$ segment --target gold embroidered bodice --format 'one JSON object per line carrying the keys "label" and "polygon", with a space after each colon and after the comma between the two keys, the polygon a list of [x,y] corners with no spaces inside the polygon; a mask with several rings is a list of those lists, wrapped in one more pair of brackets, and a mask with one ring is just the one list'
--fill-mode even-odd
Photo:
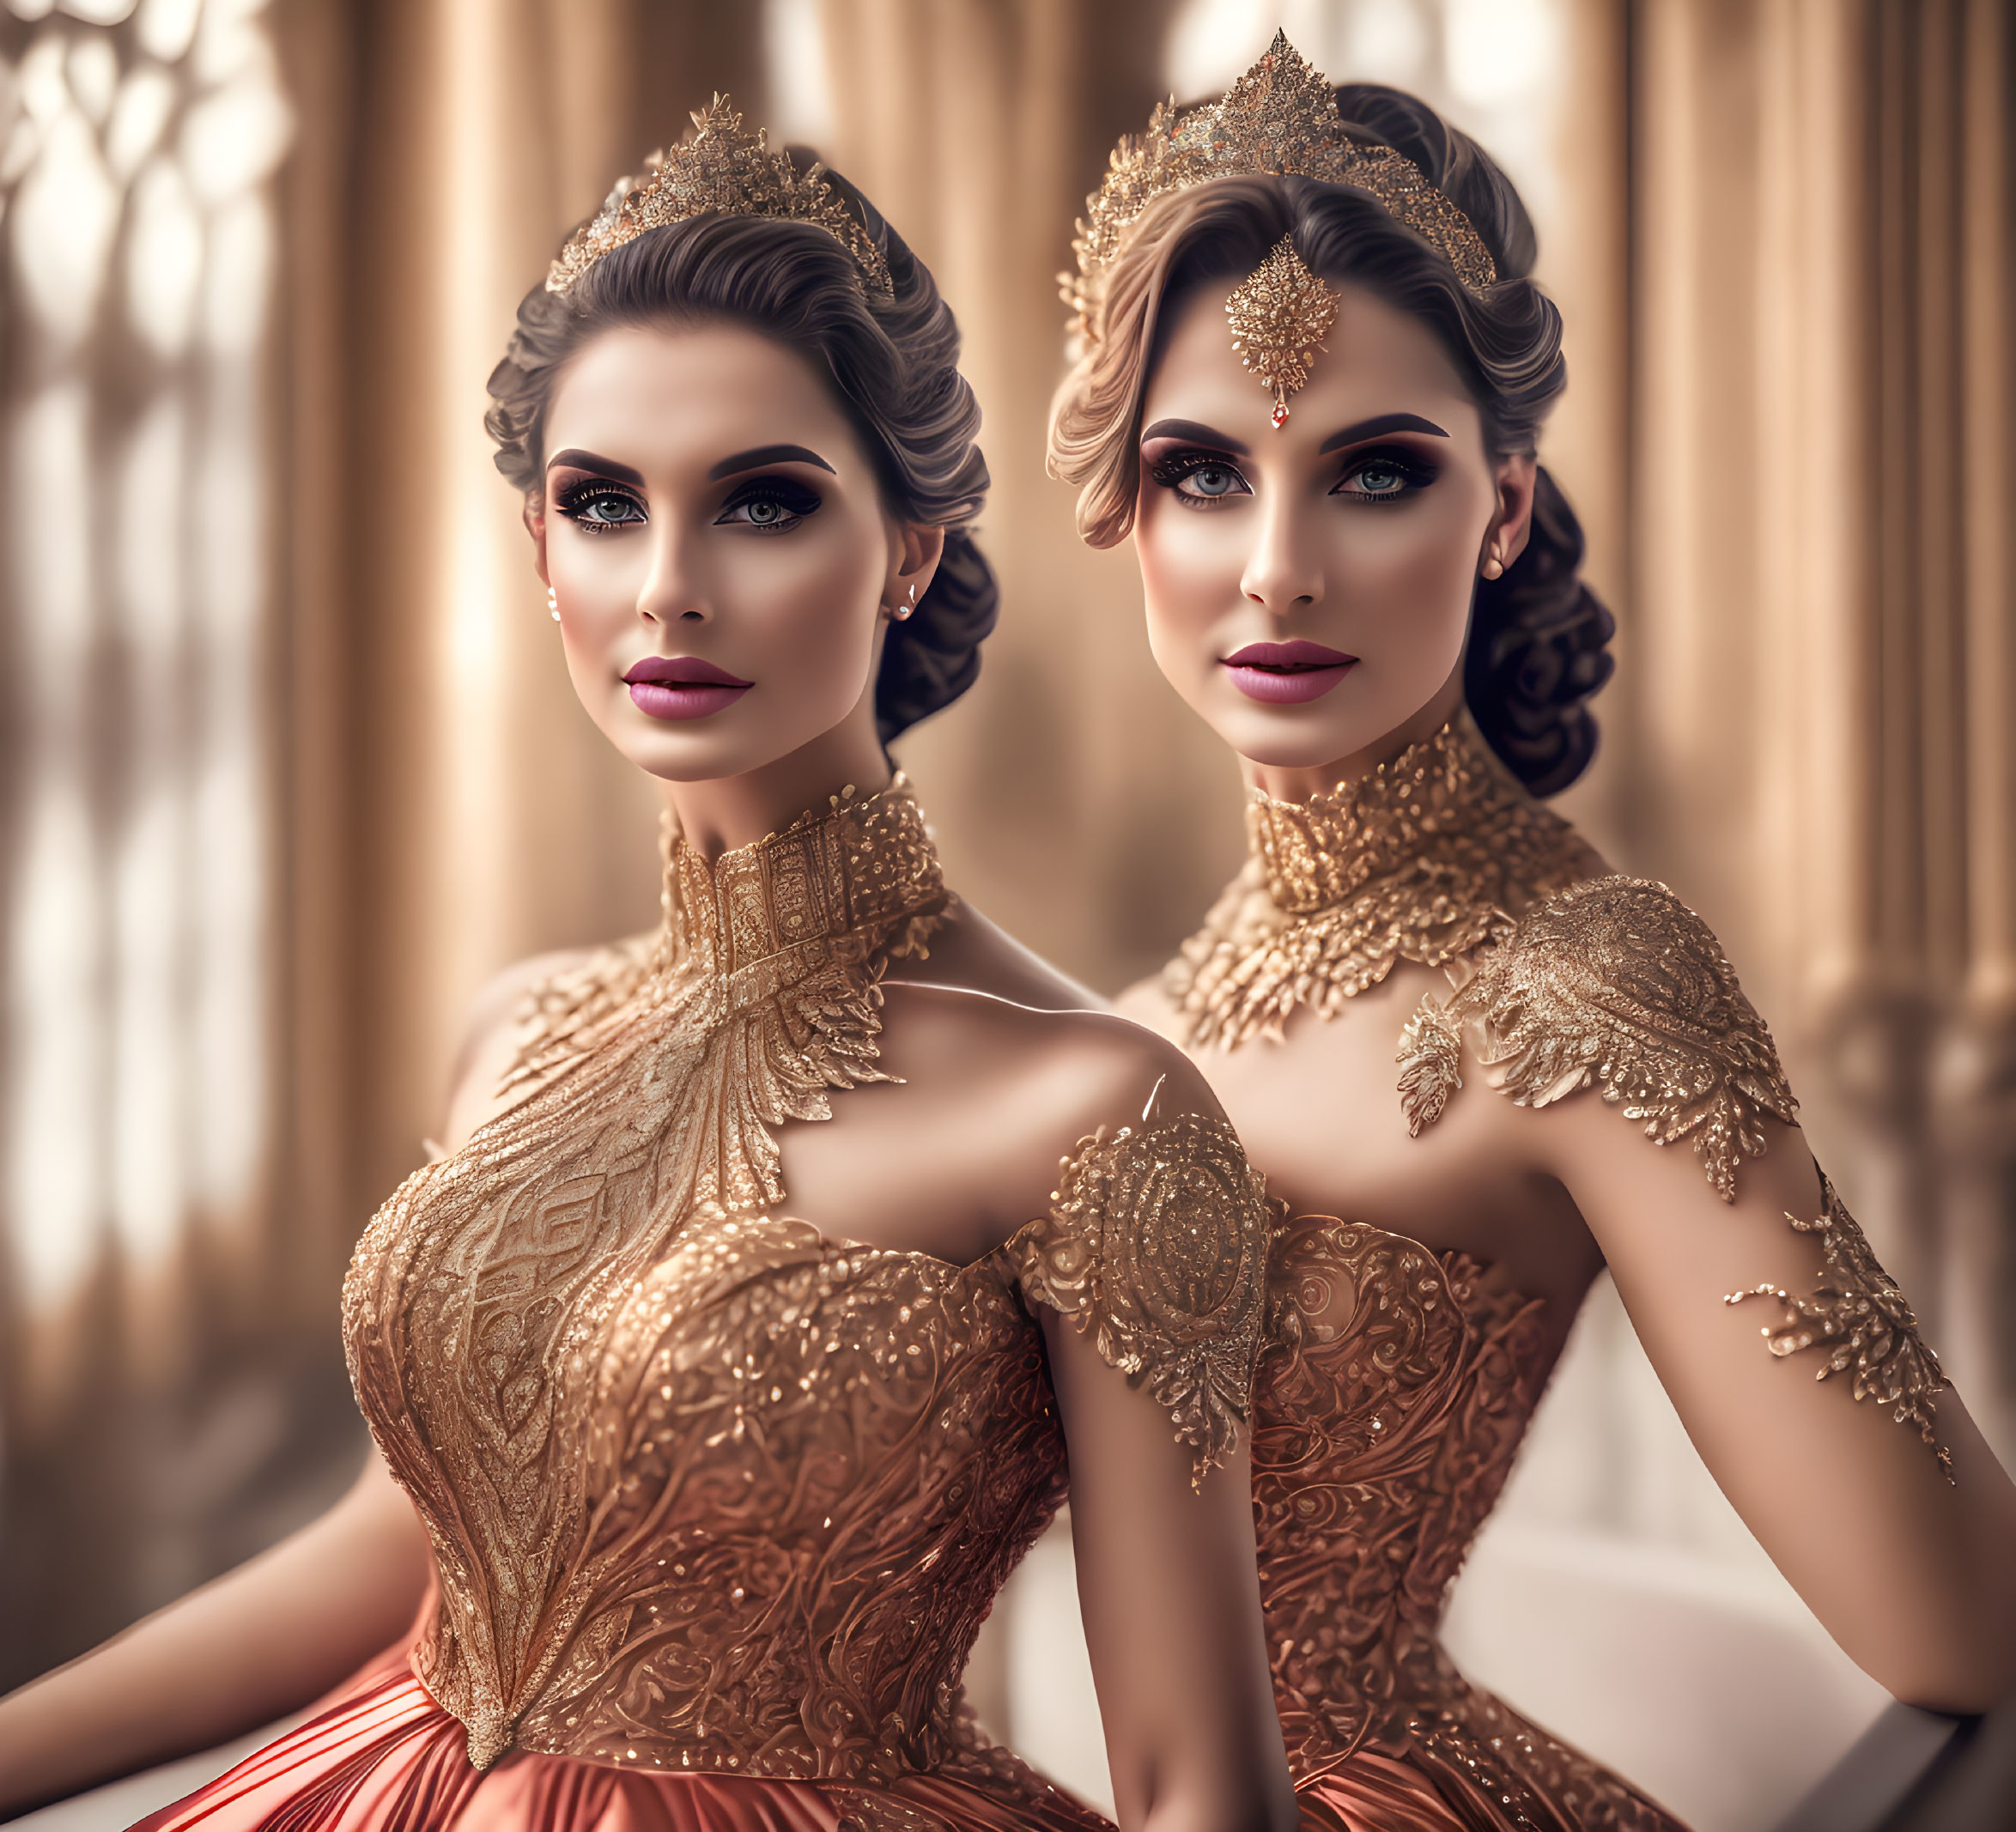
{"label": "gold embroidered bodice", "polygon": [[1494,1817],[1462,1817],[1452,1823],[1552,1832],[1605,1826],[1618,1832],[1679,1832],[1668,1817],[1619,1780],[1463,1679],[1437,1640],[1446,1595],[1507,1477],[1550,1368],[1553,1345],[1539,1304],[1494,1286],[1475,1263],[1361,1224],[1305,1216],[1283,1223],[1272,1250],[1273,1326],[1255,1387],[1253,1454],[1261,1580],[1278,1704],[1308,1825],[1324,1828],[1326,1784],[1348,1789],[1352,1759],[1366,1752],[1404,1761],[1436,1778],[1440,1795]]}
{"label": "gold embroidered bodice", "polygon": [[[1765,1118],[1790,1122],[1797,1112],[1770,1035],[1706,926],[1662,885],[1610,873],[1570,827],[1532,801],[1462,717],[1369,776],[1299,804],[1251,797],[1248,865],[1172,965],[1165,980],[1193,1048],[1266,1047],[1298,1004],[1332,1018],[1402,959],[1445,969],[1453,991],[1426,997],[1396,1040],[1396,1096],[1416,1137],[1434,1124],[1460,1089],[1466,1041],[1504,1096],[1537,1107],[1592,1088],[1660,1144],[1690,1143],[1715,1193],[1733,1200],[1740,1164],[1766,1149]],[[1436,1641],[1444,1596],[1510,1469],[1553,1353],[1538,1306],[1495,1286],[1477,1262],[1348,1221],[1301,1216],[1277,1232],[1270,1282],[1272,1326],[1254,1393],[1254,1461],[1264,1593],[1279,1706],[1298,1782],[1346,1787],[1351,1757],[1362,1750],[1403,1758],[1473,1805],[1479,1825],[1665,1827],[1671,1822],[1618,1781],[1465,1683]],[[1821,1217],[1791,1223],[1821,1240],[1826,1271],[1811,1295],[1765,1287],[1730,1297],[1776,1302],[1783,1320],[1763,1332],[1775,1355],[1820,1350],[1821,1368],[1933,1441],[1932,1404],[1944,1380],[1903,1299],[1831,1187]]]}
{"label": "gold embroidered bodice", "polygon": [[993,1592],[1060,1501],[1066,1465],[1035,1307],[1063,1313],[1161,1398],[1202,1465],[1223,1456],[1245,1414],[1264,1301],[1265,1198],[1224,1122],[1186,1115],[1094,1135],[1070,1156],[1049,1210],[972,1266],[833,1240],[780,1212],[776,1125],[827,1115],[831,1092],[877,1078],[877,977],[888,958],[924,943],[948,903],[920,816],[902,782],[708,864],[674,840],[665,931],[652,944],[613,952],[532,1000],[539,1021],[511,1083],[523,1097],[450,1156],[416,1172],[378,1214],[359,1246],[344,1291],[345,1338],[360,1405],[433,1538],[440,1600],[413,1661],[429,1692],[464,1722],[479,1768],[512,1748],[642,1768],[850,1782],[902,1770],[981,1771],[997,1791],[1043,1786],[978,1741],[962,1717],[957,1679]]}

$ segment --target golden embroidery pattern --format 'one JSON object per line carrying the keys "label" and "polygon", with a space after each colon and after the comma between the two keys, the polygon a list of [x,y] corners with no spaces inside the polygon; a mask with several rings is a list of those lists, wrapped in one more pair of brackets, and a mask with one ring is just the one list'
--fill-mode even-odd
{"label": "golden embroidery pattern", "polygon": [[1276,399],[1271,422],[1278,431],[1289,417],[1288,398],[1306,385],[1338,311],[1338,297],[1303,264],[1290,236],[1284,236],[1258,268],[1228,296],[1226,312],[1235,346],[1245,367]]}
{"label": "golden embroidery pattern", "polygon": [[[1215,1277],[1216,1265],[1265,1264],[1265,1212],[1236,1180],[1230,1129],[1193,1122],[1085,1143],[1059,1185],[1075,1198],[974,1265],[835,1241],[773,1209],[781,1198],[774,1128],[784,1117],[823,1118],[833,1090],[877,1078],[878,975],[893,953],[921,945],[949,903],[917,807],[902,781],[713,862],[673,846],[666,930],[641,972],[631,949],[532,1006],[551,1020],[521,1064],[523,1096],[453,1154],[411,1176],[366,1229],[344,1285],[344,1339],[360,1408],[431,1536],[440,1594],[411,1662],[432,1698],[461,1721],[476,1768],[518,1749],[622,1767],[835,1784],[833,1798],[863,1824],[905,1824],[904,1787],[963,1779],[1022,1824],[1098,1824],[974,1730],[958,1687],[968,1650],[999,1586],[1065,1493],[1065,1448],[1033,1305],[1050,1301],[1017,1263],[1096,1267],[1087,1289],[1144,1374],[1207,1441],[1222,1384],[1216,1342],[1257,1339],[1265,1280]],[[1209,1188],[1241,1197],[1230,1226],[1193,1210]]]}
{"label": "golden embroidery pattern", "polygon": [[1948,1385],[1934,1352],[1922,1341],[1910,1303],[1878,1261],[1858,1223],[1823,1174],[1821,1216],[1809,1222],[1788,1213],[1786,1219],[1797,1232],[1817,1236],[1825,1265],[1813,1292],[1801,1295],[1767,1283],[1728,1295],[1724,1302],[1734,1306],[1752,1298],[1770,1299],[1782,1307],[1782,1320],[1761,1331],[1771,1354],[1784,1358],[1818,1347],[1825,1356],[1816,1380],[1848,1373],[1854,1398],[1888,1409],[1894,1422],[1913,1425],[1952,1482],[1952,1453],[1937,1441],[1934,1425],[1935,1398]]}
{"label": "golden embroidery pattern", "polygon": [[1031,1224],[1008,1248],[1023,1284],[1046,1305],[1092,1332],[1104,1359],[1149,1389],[1173,1417],[1177,1437],[1194,1452],[1194,1481],[1229,1456],[1247,1417],[1264,1310],[1267,1202],[1262,1180],[1248,1164],[1229,1124],[1187,1114],[1149,1131],[1096,1134],[1065,1166],[1048,1217]]}
{"label": "golden embroidery pattern", "polygon": [[1793,1123],[1797,1110],[1769,1032],[1707,926],[1661,883],[1612,875],[1572,888],[1525,914],[1512,937],[1482,955],[1472,977],[1444,1005],[1425,1001],[1402,1035],[1403,1095],[1414,1132],[1439,1115],[1454,1085],[1464,1023],[1479,1019],[1487,1037],[1482,1059],[1515,1103],[1539,1107],[1592,1084],[1661,1145],[1688,1138],[1710,1183],[1724,1201],[1734,1201],[1739,1163],[1764,1153],[1764,1117]]}
{"label": "golden embroidery pattern", "polygon": [[1191,1046],[1237,1047],[1258,1034],[1277,1035],[1292,1009],[1305,1003],[1327,1017],[1386,976],[1397,958],[1438,967],[1508,932],[1526,904],[1588,875],[1594,857],[1571,827],[1530,798],[1490,753],[1466,718],[1460,718],[1362,780],[1296,804],[1254,792],[1248,805],[1250,862],[1170,966],[1164,984],[1183,1015]]}
{"label": "golden embroidery pattern", "polygon": [[1262,1594],[1277,1701],[1306,1826],[1327,1829],[1401,1822],[1394,1795],[1434,1799],[1438,1824],[1458,1800],[1478,1832],[1602,1826],[1624,1832],[1680,1832],[1673,1821],[1622,1782],[1463,1678],[1437,1640],[1446,1596],[1507,1477],[1549,1368],[1549,1336],[1538,1303],[1487,1284],[1477,1263],[1363,1224],[1307,1215],[1281,1224],[1272,1253],[1270,1338],[1255,1380],[1253,1459]]}

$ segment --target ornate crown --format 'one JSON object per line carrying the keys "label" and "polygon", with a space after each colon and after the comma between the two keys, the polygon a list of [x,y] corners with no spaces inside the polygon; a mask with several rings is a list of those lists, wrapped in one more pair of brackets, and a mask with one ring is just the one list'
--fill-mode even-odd
{"label": "ornate crown", "polygon": [[744,133],[740,114],[718,93],[708,107],[692,113],[695,131],[689,141],[651,156],[642,174],[620,179],[597,215],[572,234],[549,270],[546,290],[565,294],[598,258],[650,229],[707,215],[745,215],[809,223],[833,235],[854,258],[870,290],[886,298],[894,292],[884,252],[826,182],[823,167],[816,163],[801,173],[784,153],[769,151],[764,130]]}
{"label": "ornate crown", "polygon": [[1119,253],[1126,230],[1155,197],[1221,178],[1248,175],[1298,175],[1363,189],[1379,201],[1393,217],[1444,254],[1466,290],[1479,292],[1497,282],[1496,264],[1472,222],[1413,163],[1388,146],[1351,140],[1339,115],[1333,86],[1278,33],[1269,50],[1219,100],[1177,113],[1173,101],[1157,106],[1145,136],[1123,136],[1100,189],[1090,197],[1073,244],[1078,273],[1061,276],[1064,300],[1073,309],[1075,330],[1088,331],[1101,276]]}

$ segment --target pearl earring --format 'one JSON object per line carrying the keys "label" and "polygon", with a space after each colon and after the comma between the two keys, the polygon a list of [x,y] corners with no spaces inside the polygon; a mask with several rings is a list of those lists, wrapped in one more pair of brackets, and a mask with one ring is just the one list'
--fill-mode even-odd
{"label": "pearl earring", "polygon": [[552,621],[558,622],[562,620],[557,608],[556,590],[550,586],[547,592],[547,600]]}

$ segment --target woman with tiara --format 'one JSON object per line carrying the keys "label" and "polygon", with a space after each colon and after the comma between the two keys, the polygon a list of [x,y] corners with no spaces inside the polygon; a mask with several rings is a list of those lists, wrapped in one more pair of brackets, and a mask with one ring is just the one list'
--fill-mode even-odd
{"label": "woman with tiara", "polygon": [[1707,928],[1661,885],[1615,873],[1544,802],[1588,764],[1612,620],[1577,579],[1582,539],[1565,500],[1533,456],[1540,423],[1564,384],[1558,312],[1531,281],[1534,236],[1514,189],[1484,153],[1415,99],[1381,87],[1329,85],[1282,39],[1218,104],[1156,116],[1144,141],[1124,143],[1081,227],[1073,299],[1084,349],[1054,405],[1051,454],[1093,544],[1135,539],[1154,656],[1179,693],[1240,757],[1248,786],[1249,862],[1165,974],[1122,1006],[1180,1040],[1208,1076],[1286,1213],[1272,1245],[1271,1335],[1254,1392],[1255,1508],[1274,1686],[1308,1825],[1337,1829],[1671,1828],[1661,1809],[1463,1680],[1436,1639],[1444,1596],[1503,1483],[1582,1294],[1606,1263],[1694,1443],[1746,1523],[1848,1654],[1903,1700],[1953,1711],[1980,1710],[2016,1678],[2016,1494],[1918,1336],[1910,1308],[1804,1146],[1772,1040]]}
{"label": "woman with tiara", "polygon": [[1067,1444],[1080,1570],[1122,1825],[1162,1832],[1279,1832],[1295,1811],[1271,1696],[1254,1574],[1246,1423],[1263,1308],[1266,1228],[1261,1191],[1206,1083],[1176,1049],[1107,1015],[950,895],[888,739],[963,691],[995,611],[993,580],[967,531],[987,485],[952,318],[924,267],[853,187],[752,135],[718,101],[689,142],[618,189],[524,301],[489,415],[583,705],[622,754],[662,784],[668,812],[664,925],[632,945],[521,968],[478,1011],[442,1156],[396,1191],[360,1241],[343,1295],[343,1340],[377,1453],[349,1498],[293,1541],[0,1705],[0,1811],[15,1811],[295,1711],[364,1663],[302,1723],[147,1826],[208,1832],[1087,1832],[1105,1823],[981,1738],[958,1689],[963,1662],[997,1588],[1063,1498]]}

